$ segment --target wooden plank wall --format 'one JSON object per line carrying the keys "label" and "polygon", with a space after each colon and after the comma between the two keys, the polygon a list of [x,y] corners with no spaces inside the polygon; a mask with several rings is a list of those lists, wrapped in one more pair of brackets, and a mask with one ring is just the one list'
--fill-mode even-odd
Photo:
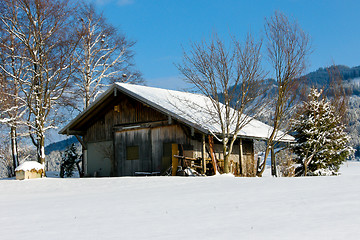
{"label": "wooden plank wall", "polygon": [[[165,157],[170,157],[164,164],[164,158],[163,160],[165,150],[164,147],[169,146],[174,143],[179,144],[187,144],[188,140],[180,125],[168,125],[159,127],[151,128],[135,129],[115,132],[115,157],[118,167],[117,171],[119,176],[132,175],[134,171],[141,172],[139,171],[148,172],[162,172],[166,170],[166,168],[170,166],[171,159],[171,155]],[[126,147],[138,145],[140,149],[140,160],[126,160]]]}
{"label": "wooden plank wall", "polygon": [[243,155],[243,159],[241,162],[241,168],[242,176],[247,177],[255,177],[256,175],[256,171],[257,163],[254,156],[254,144],[253,140],[249,139],[243,139],[242,142]]}
{"label": "wooden plank wall", "polygon": [[[84,138],[86,142],[91,142],[108,141],[113,139],[113,127],[117,125],[124,124],[136,123],[167,120],[168,117],[139,102],[128,97],[122,94],[118,93],[119,95],[114,102],[113,102],[102,111],[97,117],[96,121],[90,124],[87,128]],[[118,109],[116,112],[113,108],[118,105]]]}
{"label": "wooden plank wall", "polygon": [[[152,172],[151,165],[152,160],[151,157],[151,148],[150,133],[150,129],[138,129],[136,130],[132,130],[117,132],[115,134],[115,157],[117,164],[117,176],[131,176],[135,175],[135,172]],[[139,159],[134,159],[128,160],[126,155],[127,153],[127,147],[134,147],[138,147],[139,153]]]}
{"label": "wooden plank wall", "polygon": [[189,140],[183,130],[179,125],[171,125],[167,126],[159,127],[151,129],[151,135],[152,157],[153,161],[152,164],[153,170],[161,172],[165,171],[167,167],[169,167],[171,163],[171,156],[166,154],[168,149],[164,149],[164,146],[171,148],[171,144],[190,144]]}

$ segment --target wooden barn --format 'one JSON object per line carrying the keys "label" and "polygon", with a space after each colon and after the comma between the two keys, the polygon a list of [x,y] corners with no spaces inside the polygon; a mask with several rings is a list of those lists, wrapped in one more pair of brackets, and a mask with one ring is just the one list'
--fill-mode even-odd
{"label": "wooden barn", "polygon": [[[178,164],[184,166],[185,163],[203,173],[209,173],[214,161],[210,156],[214,156],[220,166],[222,158],[221,145],[212,136],[220,133],[220,126],[209,112],[211,105],[208,98],[202,95],[164,89],[120,83],[115,83],[92,104],[59,132],[60,134],[75,135],[81,143],[83,148],[83,159],[82,163],[84,176],[96,176],[101,177],[114,176],[157,175],[164,174],[172,165],[175,175]],[[242,176],[255,176],[257,162],[254,158],[254,150],[253,143],[254,139],[265,140],[269,134],[270,126],[254,119],[240,131],[238,139],[235,143],[233,152],[230,158],[232,172]],[[283,141],[292,141],[292,136],[286,136]]]}

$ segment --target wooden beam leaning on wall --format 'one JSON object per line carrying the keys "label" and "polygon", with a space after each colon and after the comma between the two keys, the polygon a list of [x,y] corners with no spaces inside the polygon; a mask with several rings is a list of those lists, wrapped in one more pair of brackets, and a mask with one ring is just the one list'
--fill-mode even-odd
{"label": "wooden beam leaning on wall", "polygon": [[174,156],[179,154],[178,145],[179,144],[172,144],[172,155],[171,153],[172,159],[172,176],[176,176],[178,165],[178,158],[177,158]]}
{"label": "wooden beam leaning on wall", "polygon": [[206,148],[205,136],[203,133],[202,138],[202,148],[201,152],[202,156],[202,174],[206,174],[206,162],[205,158]]}

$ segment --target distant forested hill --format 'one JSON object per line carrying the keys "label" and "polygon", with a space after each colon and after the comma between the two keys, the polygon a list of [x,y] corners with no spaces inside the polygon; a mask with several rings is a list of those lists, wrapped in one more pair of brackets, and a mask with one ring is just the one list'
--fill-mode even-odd
{"label": "distant forested hill", "polygon": [[[319,89],[328,89],[331,81],[331,74],[339,74],[343,80],[343,84],[344,88],[349,95],[349,99],[348,118],[349,121],[347,129],[351,138],[350,143],[356,150],[355,156],[359,159],[360,157],[360,66],[352,67],[342,65],[338,65],[325,68],[320,68],[313,72],[308,73],[300,78],[301,83],[309,87],[315,87]],[[266,93],[270,98],[275,94],[277,90],[277,86],[276,82],[272,79],[268,79],[267,82],[270,86]],[[256,118],[266,123],[270,123],[271,115],[269,112],[265,112]],[[331,95],[331,91],[325,91],[328,97],[332,97]]]}
{"label": "distant forested hill", "polygon": [[52,143],[45,147],[45,151],[46,155],[50,154],[53,151],[62,151],[66,149],[67,147],[73,143],[78,143],[78,142],[75,136],[68,138],[64,140]]}
{"label": "distant forested hill", "polygon": [[[339,65],[326,68],[321,68],[304,76],[300,79],[302,82],[310,87],[314,86],[318,88],[322,88],[326,89],[329,85],[331,80],[330,77],[330,73],[337,74],[341,76],[343,80],[343,84],[344,88],[349,95],[349,99],[348,118],[349,121],[347,129],[351,138],[350,142],[351,146],[357,150],[355,153],[356,158],[360,158],[360,66],[352,67],[342,65]],[[328,93],[330,91],[325,91]]]}
{"label": "distant forested hill", "polygon": [[[350,95],[355,95],[360,96],[360,66],[352,67],[341,65],[337,65],[335,66],[327,67],[323,68],[319,68],[318,70],[311,72],[305,75],[300,78],[301,84],[305,84],[309,87],[326,88],[329,86],[332,79],[330,78],[331,74],[339,74],[343,81],[344,87]],[[275,93],[277,88],[277,82],[273,79],[267,79],[265,86],[271,86],[265,94],[270,96]],[[222,99],[222,94],[219,94],[221,101]],[[238,87],[237,91],[240,91],[240,88]],[[328,95],[331,92],[327,91]]]}
{"label": "distant forested hill", "polygon": [[331,79],[330,78],[330,74],[328,73],[339,73],[345,82],[349,82],[354,79],[359,78],[360,78],[360,66],[352,67],[351,68],[347,66],[341,65],[336,65],[338,66],[333,66],[325,68],[320,68],[317,70],[306,75],[301,78],[302,80],[306,81],[307,84],[312,86],[321,87],[328,85],[329,85]]}

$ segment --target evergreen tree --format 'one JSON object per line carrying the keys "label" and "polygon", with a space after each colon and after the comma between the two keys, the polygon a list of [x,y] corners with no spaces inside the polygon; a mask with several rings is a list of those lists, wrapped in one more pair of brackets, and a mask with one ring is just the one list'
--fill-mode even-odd
{"label": "evergreen tree", "polygon": [[73,143],[66,149],[62,158],[62,160],[60,168],[60,176],[61,178],[66,177],[71,177],[73,176],[73,172],[75,169],[77,160],[79,159],[79,155],[77,153],[76,148],[74,143]]}
{"label": "evergreen tree", "polygon": [[291,146],[294,152],[298,157],[297,162],[301,164],[302,167],[300,172],[307,176],[307,171],[309,171],[316,174],[316,170],[329,170],[335,172],[337,172],[342,162],[343,162],[355,151],[348,144],[350,139],[345,131],[345,127],[341,122],[341,118],[336,113],[334,106],[332,106],[330,102],[323,98],[321,98],[322,91],[312,88],[310,92],[308,101],[303,104],[302,115],[297,119],[293,121],[293,126],[295,133],[296,143]]}

